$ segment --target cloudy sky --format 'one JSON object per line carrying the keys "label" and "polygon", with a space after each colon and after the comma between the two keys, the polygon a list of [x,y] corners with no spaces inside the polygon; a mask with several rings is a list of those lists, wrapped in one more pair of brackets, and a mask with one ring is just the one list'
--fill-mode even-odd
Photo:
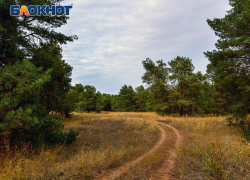
{"label": "cloudy sky", "polygon": [[63,57],[67,63],[73,67],[72,80],[72,85],[78,83],[95,86],[97,90],[103,93],[117,94],[124,84],[136,87],[142,84],[141,77],[145,71],[142,65],[142,60],[149,58],[155,61],[161,59],[165,62],[172,60],[178,55],[191,58],[195,68],[195,72],[200,71],[205,74],[208,61],[204,56],[203,52],[213,50],[217,38],[212,30],[206,23],[206,19],[212,19],[215,17],[223,17],[230,8],[227,0],[128,0],[65,0],[61,5],[66,5],[73,4],[73,9],[70,10],[70,19],[66,25],[57,30],[67,35],[77,35],[79,39],[76,41],[63,46]]}

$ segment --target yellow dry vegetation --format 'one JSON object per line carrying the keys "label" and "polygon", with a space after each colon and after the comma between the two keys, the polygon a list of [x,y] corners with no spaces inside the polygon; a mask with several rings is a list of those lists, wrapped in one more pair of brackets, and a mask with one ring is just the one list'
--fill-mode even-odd
{"label": "yellow dry vegetation", "polygon": [[[164,117],[151,113],[124,113],[104,112],[100,114],[90,113],[74,113],[73,119],[63,119],[65,126],[65,131],[69,131],[71,128],[80,132],[76,142],[68,146],[62,145],[47,149],[43,148],[35,151],[30,151],[27,147],[21,150],[14,151],[10,150],[7,141],[0,154],[0,179],[94,179],[100,177],[105,174],[111,169],[120,166],[125,163],[139,157],[153,147],[160,137],[160,133],[156,125],[157,121],[167,123],[178,128],[182,134],[183,140],[180,148],[176,150],[179,153],[173,178],[178,179],[213,179],[217,180],[232,179],[250,179],[250,145],[245,141],[239,128],[226,126],[226,117]],[[150,179],[152,174],[157,170],[167,157],[167,145],[143,160],[141,164],[132,168],[127,173],[116,179]],[[164,126],[164,128],[167,133],[172,139],[165,143],[170,143],[174,141],[173,132]]]}
{"label": "yellow dry vegetation", "polygon": [[62,145],[51,148],[44,148],[34,151],[28,150],[28,146],[20,150],[13,151],[8,148],[8,143],[1,149],[0,160],[0,179],[92,179],[100,176],[105,173],[110,169],[119,166],[140,156],[146,152],[158,141],[160,134],[151,116],[155,115],[144,113],[111,113],[93,114],[75,113],[72,119],[63,119],[65,126],[65,131],[69,131],[71,128],[80,132],[78,136],[77,141],[70,145]]}
{"label": "yellow dry vegetation", "polygon": [[176,175],[177,179],[213,179],[217,180],[236,179],[250,179],[250,145],[245,140],[240,129],[235,127],[231,127],[227,126],[226,117],[204,117],[200,118],[188,117],[184,117],[180,118],[176,117],[167,117],[164,121],[178,127],[184,131],[184,137],[185,137],[179,150],[179,155],[177,173]]}

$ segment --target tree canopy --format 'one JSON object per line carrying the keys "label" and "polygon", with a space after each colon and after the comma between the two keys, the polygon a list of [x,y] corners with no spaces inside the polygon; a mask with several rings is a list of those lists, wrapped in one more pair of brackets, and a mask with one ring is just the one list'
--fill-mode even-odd
{"label": "tree canopy", "polygon": [[54,44],[66,44],[67,42],[71,42],[77,38],[77,36],[68,36],[54,30],[54,29],[66,24],[69,17],[65,15],[59,16],[28,16],[24,15],[20,16],[10,16],[9,9],[11,5],[22,5],[24,4],[28,6],[33,4],[40,5],[58,5],[62,0],[18,0],[20,1],[12,0],[4,0],[0,5],[0,14],[1,12],[0,20],[0,41],[1,39],[0,48],[0,66],[3,66],[5,64],[12,63],[13,65],[17,59],[21,60],[24,58],[28,58],[34,55],[35,51],[45,45]]}
{"label": "tree canopy", "polygon": [[9,133],[12,144],[24,144],[30,142],[34,145],[42,143],[49,145],[59,142],[70,142],[76,138],[77,133],[72,131],[68,134],[62,133],[63,125],[57,117],[48,115],[52,110],[69,116],[70,111],[67,103],[64,101],[70,89],[71,75],[72,67],[66,63],[62,58],[60,44],[65,44],[78,38],[75,36],[68,36],[54,30],[63,25],[67,24],[68,16],[27,16],[23,14],[22,16],[11,16],[9,12],[11,5],[50,5],[58,5],[62,0],[4,0],[0,5],[0,73],[0,133],[5,132]]}
{"label": "tree canopy", "polygon": [[208,19],[207,21],[209,25],[215,32],[215,33],[219,38],[215,45],[216,49],[212,51],[205,52],[205,54],[208,58],[210,62],[208,66],[208,70],[214,73],[213,79],[216,87],[221,91],[221,96],[232,104],[232,110],[234,117],[229,119],[230,124],[240,125],[245,131],[249,131],[250,127],[249,119],[247,116],[250,111],[250,70],[250,34],[249,29],[250,25],[249,21],[250,17],[249,9],[250,5],[250,2],[246,0],[230,0],[229,2],[232,7],[230,11],[226,14],[224,18],[215,18],[212,20]]}

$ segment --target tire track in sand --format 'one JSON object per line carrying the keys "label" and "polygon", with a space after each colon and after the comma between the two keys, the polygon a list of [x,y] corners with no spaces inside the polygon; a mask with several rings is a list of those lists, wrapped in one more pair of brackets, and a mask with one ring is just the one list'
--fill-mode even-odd
{"label": "tire track in sand", "polygon": [[174,131],[176,136],[176,140],[174,144],[174,149],[173,149],[169,151],[170,155],[168,158],[157,171],[154,175],[160,178],[165,180],[170,178],[172,172],[175,164],[175,159],[177,158],[177,154],[175,150],[175,148],[179,147],[179,146],[181,142],[181,136],[177,129],[170,125],[164,123],[158,122],[158,127],[161,132],[161,136],[155,146],[143,155],[136,159],[132,161],[128,162],[121,166],[113,169],[108,172],[107,174],[100,178],[98,179],[101,180],[111,180],[116,178],[128,171],[131,167],[136,165],[140,163],[144,158],[153,153],[157,151],[163,144],[166,138],[166,134],[165,131],[159,124],[166,126],[170,128]]}
{"label": "tire track in sand", "polygon": [[181,139],[182,139],[180,134],[178,130],[174,127],[170,125],[163,123],[159,122],[159,124],[166,126],[169,128],[171,128],[174,132],[176,136],[174,146],[174,148],[168,151],[170,155],[168,156],[166,160],[159,168],[154,175],[155,179],[160,180],[167,180],[171,179],[171,176],[174,171],[176,161],[177,157],[176,147],[177,148],[179,148],[181,143]]}

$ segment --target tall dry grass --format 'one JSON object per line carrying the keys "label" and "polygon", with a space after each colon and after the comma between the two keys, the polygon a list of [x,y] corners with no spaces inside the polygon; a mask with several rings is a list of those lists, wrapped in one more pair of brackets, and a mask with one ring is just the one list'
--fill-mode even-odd
{"label": "tall dry grass", "polygon": [[72,119],[64,119],[65,127],[65,131],[69,131],[71,128],[80,132],[76,142],[68,146],[63,145],[48,149],[41,149],[34,152],[29,151],[28,147],[21,150],[12,150],[8,149],[8,142],[2,149],[0,155],[0,179],[92,179],[104,174],[110,169],[119,166],[128,161],[140,156],[149,150],[155,143],[159,139],[160,133],[156,127],[155,124],[150,115],[137,113],[121,113],[99,114],[83,114],[75,113]]}
{"label": "tall dry grass", "polygon": [[239,128],[227,126],[226,117],[211,117],[197,118],[187,117],[179,118],[167,117],[164,121],[173,125],[185,131],[186,136],[179,150],[178,171],[177,179],[213,179],[217,180],[232,179],[250,179],[250,145],[245,141]]}
{"label": "tall dry grass", "polygon": [[[28,146],[21,150],[10,150],[8,142],[2,147],[0,155],[0,179],[92,179],[103,175],[110,169],[119,166],[128,161],[140,156],[149,150],[159,139],[160,133],[156,127],[156,121],[161,121],[172,125],[180,129],[184,138],[181,147],[177,150],[179,155],[176,170],[175,179],[213,179],[217,180],[230,179],[250,179],[250,146],[244,139],[241,132],[238,128],[227,126],[225,117],[205,117],[201,118],[185,117],[163,117],[159,116],[154,113],[115,113],[87,114],[75,113],[72,119],[64,119],[65,131],[69,131],[71,128],[80,132],[77,141],[68,146],[63,145],[48,149],[41,149],[34,152],[30,151]],[[118,179],[149,179],[154,172],[167,157],[167,147],[162,147],[155,153],[144,159],[142,163],[130,170]],[[167,129],[166,130],[170,136],[172,132]]]}

